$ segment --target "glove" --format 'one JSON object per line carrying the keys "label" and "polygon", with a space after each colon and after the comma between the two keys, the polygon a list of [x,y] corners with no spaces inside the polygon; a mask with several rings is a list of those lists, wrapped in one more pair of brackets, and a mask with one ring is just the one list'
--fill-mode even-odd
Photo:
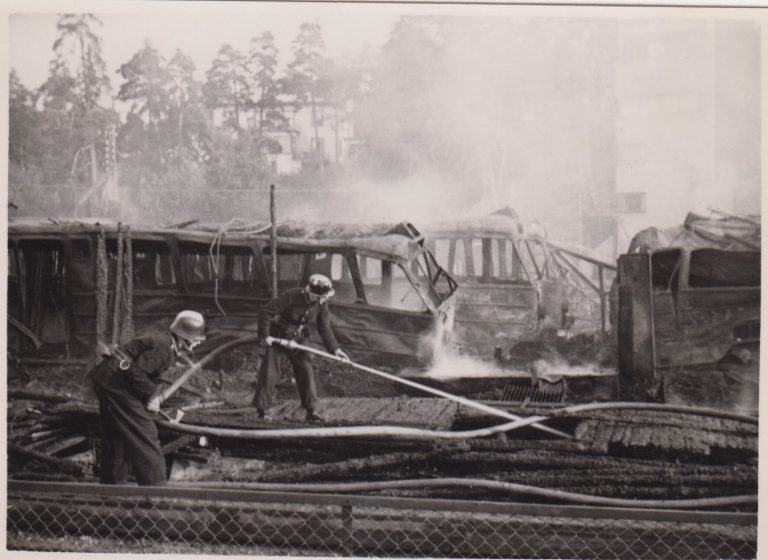
{"label": "glove", "polygon": [[351,362],[351,360],[348,354],[341,349],[337,349],[334,354],[337,357],[347,362]]}
{"label": "glove", "polygon": [[160,410],[160,402],[158,398],[154,397],[147,401],[147,402],[145,406],[146,410],[147,410],[151,412],[159,412]]}

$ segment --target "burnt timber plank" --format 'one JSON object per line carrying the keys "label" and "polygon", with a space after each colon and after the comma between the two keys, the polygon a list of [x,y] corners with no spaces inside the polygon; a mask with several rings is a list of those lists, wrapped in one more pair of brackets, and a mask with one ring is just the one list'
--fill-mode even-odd
{"label": "burnt timber plank", "polygon": [[24,461],[36,460],[41,461],[51,466],[56,468],[65,473],[80,477],[84,475],[82,467],[74,462],[54,457],[28,449],[10,442],[7,445],[8,454],[17,456]]}

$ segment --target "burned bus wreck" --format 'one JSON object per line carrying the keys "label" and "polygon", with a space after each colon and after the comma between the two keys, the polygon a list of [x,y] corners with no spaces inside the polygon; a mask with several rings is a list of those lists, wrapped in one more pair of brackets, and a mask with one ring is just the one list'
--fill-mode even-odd
{"label": "burned bus wreck", "polygon": [[490,358],[498,348],[506,349],[521,341],[535,339],[546,331],[577,333],[606,333],[608,290],[615,271],[615,265],[550,242],[540,231],[528,231],[512,209],[506,208],[485,217],[426,224],[425,230],[429,247],[460,285],[457,294],[453,339],[466,352]]}
{"label": "burned bus wreck", "polygon": [[458,283],[452,340],[461,352],[490,363],[485,373],[442,382],[448,391],[473,392],[506,401],[539,403],[576,402],[610,398],[618,392],[614,353],[607,347],[608,289],[616,267],[579,251],[549,242],[541,227],[525,227],[511,208],[505,208],[489,216],[425,224],[427,245]]}
{"label": "burned bus wreck", "polygon": [[638,233],[632,241],[628,253],[619,257],[618,290],[618,341],[621,375],[668,401],[720,407],[757,408],[757,386],[759,367],[761,253],[759,217],[730,217],[710,220],[690,213],[683,226],[664,230],[651,228]]}
{"label": "burned bus wreck", "polygon": [[[166,328],[176,313],[183,309],[197,309],[207,317],[211,345],[234,336],[256,332],[259,308],[272,296],[270,237],[266,227],[256,225],[240,227],[198,224],[166,229],[130,227],[99,221],[58,221],[27,219],[10,222],[8,234],[9,268],[8,350],[12,357],[28,361],[91,359],[98,341],[118,343],[137,333]],[[456,284],[424,247],[422,235],[409,223],[394,226],[330,227],[290,224],[277,227],[277,290],[305,285],[310,275],[319,271],[332,279],[337,292],[331,303],[335,336],[356,362],[416,368],[429,364],[434,338],[450,335],[453,298]]]}

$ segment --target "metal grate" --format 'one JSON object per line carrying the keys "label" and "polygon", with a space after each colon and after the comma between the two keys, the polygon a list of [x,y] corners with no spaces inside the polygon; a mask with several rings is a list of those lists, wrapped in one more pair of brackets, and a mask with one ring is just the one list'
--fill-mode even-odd
{"label": "metal grate", "polygon": [[191,488],[106,487],[97,485],[39,483],[10,481],[8,487],[7,548],[13,550],[98,552],[179,552],[192,553],[398,557],[527,558],[715,559],[756,557],[756,514],[617,509],[576,506],[549,506],[487,502],[261,492]]}
{"label": "metal grate", "polygon": [[507,384],[503,390],[501,401],[544,403],[561,403],[565,402],[565,388],[563,383],[553,384],[548,384],[533,386],[530,380],[526,380],[525,384],[513,383]]}

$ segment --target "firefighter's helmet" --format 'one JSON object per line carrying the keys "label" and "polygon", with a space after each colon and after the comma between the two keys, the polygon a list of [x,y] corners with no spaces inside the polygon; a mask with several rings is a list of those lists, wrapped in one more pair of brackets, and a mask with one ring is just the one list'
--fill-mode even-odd
{"label": "firefighter's helmet", "polygon": [[335,294],[331,280],[327,277],[321,274],[314,274],[310,276],[306,289],[306,292],[311,295],[327,299],[331,297]]}
{"label": "firefighter's helmet", "polygon": [[178,337],[191,344],[197,345],[205,340],[205,321],[203,317],[199,312],[188,310],[184,310],[177,314],[170,328],[171,332]]}

